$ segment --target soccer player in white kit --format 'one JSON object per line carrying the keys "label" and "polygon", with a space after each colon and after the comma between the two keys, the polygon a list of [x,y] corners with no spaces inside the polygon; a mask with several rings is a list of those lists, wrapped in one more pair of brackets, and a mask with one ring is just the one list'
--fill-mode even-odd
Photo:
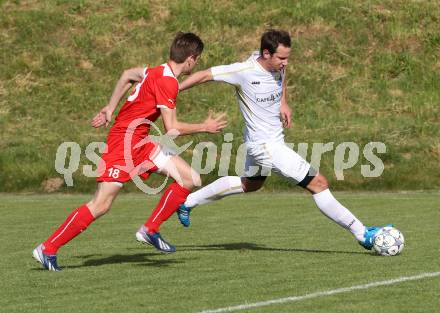
{"label": "soccer player in white kit", "polygon": [[[262,35],[260,51],[254,52],[245,62],[216,66],[193,74],[180,84],[180,90],[184,90],[205,82],[214,81],[226,82],[234,86],[240,109],[245,121],[245,128],[244,137],[247,149],[244,177],[230,176],[222,177],[210,184],[189,195],[185,203],[180,206],[177,212],[180,222],[187,228],[190,224],[189,214],[195,206],[217,200],[230,195],[255,191],[261,188],[270,170],[310,191],[316,204],[323,214],[341,226],[349,230],[363,247],[370,250],[373,244],[373,237],[381,227],[367,227],[336,199],[330,191],[326,178],[311,167],[309,163],[284,143],[283,125],[290,128],[291,122],[291,112],[286,100],[286,91],[285,70],[291,50],[291,39],[287,32],[279,30],[269,30]],[[256,166],[260,168],[262,172],[255,172]]]}

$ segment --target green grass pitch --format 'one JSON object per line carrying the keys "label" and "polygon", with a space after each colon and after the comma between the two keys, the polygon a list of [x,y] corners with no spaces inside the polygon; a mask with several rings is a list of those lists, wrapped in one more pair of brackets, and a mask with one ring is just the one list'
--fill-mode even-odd
{"label": "green grass pitch", "polygon": [[[90,195],[0,195],[1,275],[0,312],[76,312],[194,312],[307,294],[419,274],[440,271],[439,193],[336,193],[337,198],[348,207],[366,224],[373,225],[391,222],[403,232],[406,238],[406,246],[402,255],[395,257],[380,257],[363,250],[348,233],[322,215],[307,194],[258,193],[250,195],[232,197],[194,210],[191,228],[183,229],[174,215],[160,230],[165,238],[177,246],[178,251],[171,255],[164,255],[135,241],[134,234],[150,213],[159,197],[136,194],[123,194],[118,198],[109,214],[96,222],[87,231],[59,251],[59,262],[64,271],[57,273],[44,271],[31,257],[32,249],[49,235],[75,207],[89,200]],[[429,278],[289,303],[269,305],[246,310],[241,312],[382,312],[439,312],[440,276]]]}

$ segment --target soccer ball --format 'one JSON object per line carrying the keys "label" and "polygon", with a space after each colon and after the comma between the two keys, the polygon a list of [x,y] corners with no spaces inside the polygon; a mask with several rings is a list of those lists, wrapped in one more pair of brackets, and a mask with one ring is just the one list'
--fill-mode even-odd
{"label": "soccer ball", "polygon": [[393,227],[388,226],[380,229],[374,238],[373,248],[379,255],[386,256],[393,256],[397,255],[401,253],[404,247],[404,237],[402,233],[397,229]]}

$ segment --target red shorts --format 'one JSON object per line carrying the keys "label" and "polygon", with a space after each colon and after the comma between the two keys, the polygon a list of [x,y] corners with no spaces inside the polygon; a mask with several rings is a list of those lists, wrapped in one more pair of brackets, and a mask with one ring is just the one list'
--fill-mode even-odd
{"label": "red shorts", "polygon": [[126,182],[137,176],[141,177],[144,180],[148,178],[152,172],[158,171],[158,168],[153,161],[161,149],[157,143],[147,140],[143,141],[141,137],[133,137],[130,144],[124,144],[125,134],[115,133],[110,132],[107,141],[107,148],[101,157],[101,161],[98,167],[98,177],[95,179],[99,182]]}

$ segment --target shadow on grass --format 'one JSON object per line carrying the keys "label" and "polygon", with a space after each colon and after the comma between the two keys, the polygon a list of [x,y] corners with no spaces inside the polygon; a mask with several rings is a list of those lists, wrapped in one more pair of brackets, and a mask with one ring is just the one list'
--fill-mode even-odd
{"label": "shadow on grass", "polygon": [[[113,264],[123,264],[132,263],[139,266],[166,267],[173,264],[180,264],[186,261],[183,259],[175,260],[177,259],[161,258],[155,259],[155,257],[160,257],[164,255],[158,252],[159,253],[141,253],[128,255],[118,254],[100,258],[95,258],[100,255],[94,254],[79,256],[75,258],[86,259],[82,265],[62,266],[62,268],[67,269],[99,266]],[[178,251],[219,251],[223,250],[230,251],[263,251],[286,252],[301,252],[308,253],[331,254],[369,254],[369,252],[332,250],[307,249],[291,248],[273,248],[253,243],[245,242],[239,243],[231,243],[202,245],[178,245]],[[378,256],[375,254],[371,254],[371,256]],[[38,270],[43,270],[42,268],[38,268]]]}
{"label": "shadow on grass", "polygon": [[247,251],[245,250],[254,251],[263,251],[286,252],[302,252],[311,253],[346,254],[365,254],[369,252],[353,251],[348,251],[326,250],[310,249],[288,248],[273,248],[262,245],[255,244],[255,243],[242,242],[240,243],[228,243],[222,244],[200,245],[181,245],[177,247],[181,251],[201,251],[230,250]]}
{"label": "shadow on grass", "polygon": [[95,255],[78,256],[77,258],[86,259],[81,265],[63,266],[61,267],[67,269],[86,267],[91,267],[114,264],[125,264],[132,263],[139,266],[165,267],[174,264],[183,263],[183,260],[179,260],[167,258],[154,258],[159,257],[163,254],[155,253],[139,253],[137,254],[131,254],[127,255],[121,254],[117,254],[105,257],[99,258],[87,259],[95,256]]}

